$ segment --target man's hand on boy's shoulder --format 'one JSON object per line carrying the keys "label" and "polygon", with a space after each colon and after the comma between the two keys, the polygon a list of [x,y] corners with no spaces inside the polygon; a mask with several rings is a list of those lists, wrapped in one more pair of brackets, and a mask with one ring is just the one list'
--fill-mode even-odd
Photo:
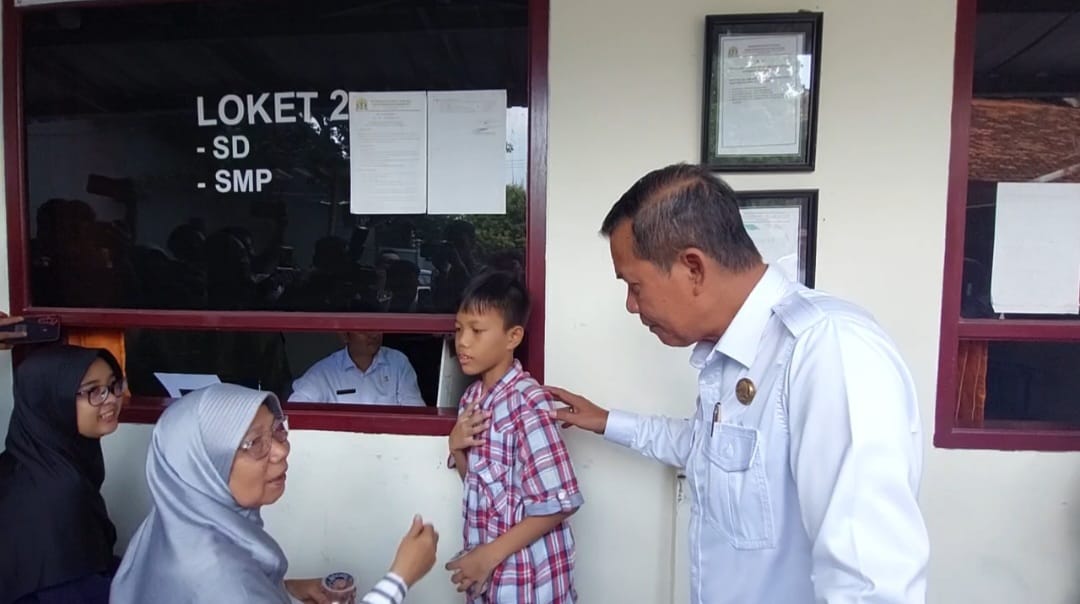
{"label": "man's hand on boy's shoulder", "polygon": [[484,434],[490,426],[491,411],[480,412],[478,403],[473,403],[465,411],[461,413],[449,437],[450,451],[464,451],[474,446],[482,444],[484,439]]}
{"label": "man's hand on boy's shoulder", "polygon": [[608,416],[608,411],[596,405],[586,398],[561,388],[544,385],[544,390],[557,401],[564,403],[567,406],[552,410],[550,414],[556,421],[561,422],[563,427],[575,426],[599,434],[603,434],[606,428]]}

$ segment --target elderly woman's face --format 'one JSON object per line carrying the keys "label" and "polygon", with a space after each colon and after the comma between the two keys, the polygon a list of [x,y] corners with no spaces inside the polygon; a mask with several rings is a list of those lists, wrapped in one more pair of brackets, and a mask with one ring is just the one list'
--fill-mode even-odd
{"label": "elderly woman's face", "polygon": [[236,502],[241,506],[247,508],[256,508],[276,502],[284,494],[286,478],[287,460],[290,449],[285,430],[281,423],[265,405],[260,407],[244,437],[234,458],[229,478],[229,488]]}

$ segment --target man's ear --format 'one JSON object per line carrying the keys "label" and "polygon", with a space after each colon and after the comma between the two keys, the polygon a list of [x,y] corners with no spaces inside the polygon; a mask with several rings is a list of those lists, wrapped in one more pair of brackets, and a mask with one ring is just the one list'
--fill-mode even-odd
{"label": "man's ear", "polygon": [[706,268],[706,255],[701,249],[692,247],[684,249],[679,255],[677,261],[682,266],[691,280],[692,285],[695,289],[703,286],[705,278]]}

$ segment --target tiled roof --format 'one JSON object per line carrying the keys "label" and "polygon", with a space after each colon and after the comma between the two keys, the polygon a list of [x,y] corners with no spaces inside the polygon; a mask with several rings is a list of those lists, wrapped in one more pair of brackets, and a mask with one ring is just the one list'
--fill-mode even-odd
{"label": "tiled roof", "polygon": [[[974,180],[1000,182],[1028,181],[1061,169],[1080,164],[1080,108],[1023,100],[974,99],[972,106],[969,157],[969,179]],[[1059,182],[1080,182],[1080,169],[1054,181]]]}

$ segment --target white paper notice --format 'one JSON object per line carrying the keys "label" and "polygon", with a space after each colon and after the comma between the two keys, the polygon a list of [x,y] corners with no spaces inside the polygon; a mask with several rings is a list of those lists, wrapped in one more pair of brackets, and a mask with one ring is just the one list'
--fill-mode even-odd
{"label": "white paper notice", "polygon": [[443,342],[436,407],[457,407],[465,391],[472,381],[470,377],[464,374],[456,356],[452,340],[446,338]]}
{"label": "white paper notice", "polygon": [[375,92],[371,93],[349,93],[350,192],[350,211],[354,214],[422,214],[426,211],[427,173],[427,105],[425,92]]}
{"label": "white paper notice", "polygon": [[177,398],[183,396],[189,392],[196,390],[215,384],[221,383],[218,376],[209,374],[192,374],[155,372],[154,375],[166,390],[170,397]]}
{"label": "white paper notice", "polygon": [[778,267],[791,279],[802,282],[805,278],[800,269],[802,263],[800,257],[800,209],[796,207],[761,208],[755,207],[749,207],[739,209],[746,229],[765,262]]}
{"label": "white paper notice", "polygon": [[994,244],[991,283],[991,303],[995,312],[1033,314],[1077,314],[1080,309],[1080,183],[999,183],[997,190]]}
{"label": "white paper notice", "polygon": [[803,33],[746,36],[721,36],[716,98],[720,100],[717,121],[718,130],[716,155],[786,155],[799,153],[803,100],[806,94],[803,78],[803,71],[800,66],[800,52],[803,46]]}
{"label": "white paper notice", "polygon": [[427,210],[429,214],[505,214],[506,110],[506,90],[484,91],[428,92],[428,201]]}

